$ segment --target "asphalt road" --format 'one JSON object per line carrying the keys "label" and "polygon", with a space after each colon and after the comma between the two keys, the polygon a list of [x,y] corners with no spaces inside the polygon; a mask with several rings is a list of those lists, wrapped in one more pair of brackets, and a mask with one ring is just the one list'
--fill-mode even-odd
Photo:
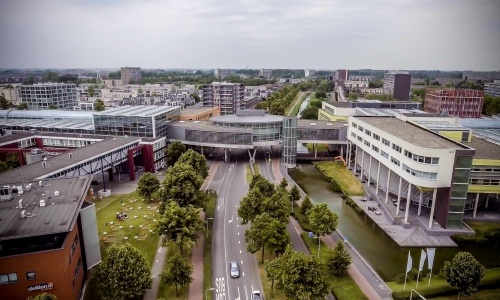
{"label": "asphalt road", "polygon": [[[218,196],[213,223],[212,258],[212,270],[215,299],[224,299],[249,300],[252,290],[262,290],[258,268],[257,261],[254,255],[246,251],[245,232],[249,225],[241,225],[241,221],[238,217],[237,212],[240,201],[247,194],[248,186],[245,179],[247,165],[249,158],[246,150],[232,150],[228,161],[221,164],[208,188],[217,191]],[[229,266],[230,261],[237,261],[240,268],[240,278],[231,278]],[[216,159],[222,159],[223,155],[215,155]]]}

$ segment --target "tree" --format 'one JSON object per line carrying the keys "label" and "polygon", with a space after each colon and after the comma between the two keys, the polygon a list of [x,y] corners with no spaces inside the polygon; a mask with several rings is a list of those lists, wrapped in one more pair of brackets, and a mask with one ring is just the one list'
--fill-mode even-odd
{"label": "tree", "polygon": [[166,158],[168,166],[169,165],[174,165],[182,154],[186,151],[186,147],[179,141],[174,141],[166,148],[165,153]]}
{"label": "tree", "polygon": [[56,72],[52,71],[45,71],[42,75],[42,81],[47,82],[58,82],[59,80],[59,76]]}
{"label": "tree", "polygon": [[197,103],[201,101],[200,96],[197,94],[191,93],[193,94],[190,94],[193,98],[195,101]]}
{"label": "tree", "polygon": [[19,161],[19,157],[18,154],[14,153],[7,153],[6,158],[6,162],[9,168],[9,169],[13,169],[19,167],[20,165]]}
{"label": "tree", "polygon": [[33,298],[34,297],[28,297],[27,300],[57,300],[57,297],[55,295],[47,293],[43,293],[38,295]]}
{"label": "tree", "polygon": [[300,200],[300,192],[297,186],[298,185],[294,185],[290,191],[291,200],[294,201]]}
{"label": "tree", "polygon": [[6,171],[10,170],[10,169],[7,163],[3,161],[0,161],[0,173],[6,172]]}
{"label": "tree", "polygon": [[94,97],[95,93],[95,91],[94,86],[90,85],[89,87],[88,85],[87,93],[89,97]]}
{"label": "tree", "polygon": [[351,257],[348,251],[346,250],[342,241],[338,241],[335,246],[333,250],[329,249],[328,250],[326,258],[325,263],[331,273],[335,276],[344,276],[349,267],[352,261]]}
{"label": "tree", "polygon": [[129,244],[126,243],[121,245],[114,244],[107,250],[107,254],[104,260],[96,268],[93,273],[99,288],[101,295],[104,300],[133,300],[142,298],[146,290],[152,287],[152,282],[149,264],[140,251]]}
{"label": "tree", "polygon": [[451,261],[446,261],[442,270],[445,278],[448,283],[459,291],[458,295],[458,299],[460,298],[460,294],[462,293],[467,296],[477,292],[477,287],[485,273],[485,269],[469,252],[458,252]]}
{"label": "tree", "polygon": [[200,154],[197,152],[191,149],[187,150],[189,151],[183,153],[179,158],[176,163],[184,163],[190,165],[198,175],[200,175],[204,180],[208,175],[209,169],[207,165],[207,161],[204,155]]}
{"label": "tree", "polygon": [[27,103],[23,102],[19,104],[18,107],[19,110],[28,110],[29,108]]}
{"label": "tree", "polygon": [[264,201],[264,197],[260,190],[256,189],[251,189],[248,193],[242,200],[238,209],[238,215],[242,220],[242,224],[246,224],[250,221],[253,221],[256,217],[262,213],[262,205]]}
{"label": "tree", "polygon": [[269,281],[271,281],[271,293],[270,298],[273,299],[274,285],[275,280],[277,280],[280,273],[279,266],[279,261],[278,259],[274,259],[270,261],[266,261],[264,264],[264,269],[266,272],[268,282]]}
{"label": "tree", "polygon": [[250,183],[249,184],[249,189],[252,190],[257,182],[258,181],[264,178],[263,177],[263,176],[259,174],[255,175],[253,175]]}
{"label": "tree", "polygon": [[105,106],[103,100],[99,99],[98,98],[94,104],[94,110],[97,111],[103,111],[105,110]]}
{"label": "tree", "polygon": [[313,230],[317,234],[322,236],[331,234],[336,229],[338,222],[338,216],[330,210],[328,208],[326,203],[322,203],[315,206],[308,210],[306,215]]}
{"label": "tree", "polygon": [[267,213],[262,213],[255,218],[251,225],[250,229],[246,230],[245,235],[245,239],[247,243],[247,250],[251,253],[255,253],[260,250],[262,251],[262,264],[264,261],[264,251],[266,247],[270,250],[274,250],[276,254],[283,252],[289,242],[288,235],[286,231],[286,224],[272,217]]}
{"label": "tree", "polygon": [[267,198],[266,197],[262,203],[261,210],[262,213],[267,213],[273,218],[285,224],[288,223],[289,214],[289,210],[287,209],[286,200],[284,199],[284,195],[280,192],[275,192],[271,197]]}
{"label": "tree", "polygon": [[176,291],[176,296],[178,296],[178,286],[185,286],[190,284],[194,279],[190,276],[193,272],[193,266],[189,263],[188,263],[184,257],[177,253],[167,261],[167,270],[161,274],[163,281],[168,285],[175,285]]}
{"label": "tree", "polygon": [[302,119],[317,120],[318,118],[318,108],[317,108],[313,106],[307,106],[301,113],[301,117]]}
{"label": "tree", "polygon": [[315,93],[315,98],[326,98],[327,96],[325,92],[323,91],[319,91]]}
{"label": "tree", "polygon": [[10,104],[9,103],[2,94],[1,96],[0,94],[0,109],[1,109],[5,110],[10,108]]}
{"label": "tree", "polygon": [[277,262],[275,268],[278,274],[276,282],[276,288],[283,293],[286,299],[323,299],[331,291],[328,283],[322,272],[322,265],[315,257],[307,254],[294,251],[288,246],[286,250],[280,257],[276,258]]}
{"label": "tree", "polygon": [[172,241],[178,245],[182,255],[185,247],[189,249],[196,243],[198,237],[197,232],[200,231],[204,231],[204,225],[203,220],[200,219],[200,215],[201,209],[190,205],[183,207],[179,206],[176,202],[172,201],[165,206],[165,209],[161,216],[152,226],[153,233],[163,237],[162,244],[165,245],[168,241]]}
{"label": "tree", "polygon": [[203,183],[203,179],[198,175],[190,165],[178,163],[168,169],[165,179],[162,183],[158,192],[159,198],[163,201],[160,207],[160,213],[163,214],[164,208],[167,202],[174,201],[183,207],[190,205],[201,208],[205,208],[207,197],[200,189]]}
{"label": "tree", "polygon": [[153,194],[158,190],[160,186],[160,182],[157,177],[153,174],[148,172],[145,172],[141,177],[137,185],[137,191],[140,196],[146,198],[150,201]]}
{"label": "tree", "polygon": [[313,206],[313,205],[309,197],[310,196],[306,196],[304,200],[302,201],[301,208],[301,213],[303,214],[307,214],[307,210],[308,212]]}
{"label": "tree", "polygon": [[282,189],[286,189],[286,188],[288,185],[288,183],[286,179],[284,178],[283,178],[279,185],[280,188]]}
{"label": "tree", "polygon": [[260,190],[264,197],[271,197],[275,192],[275,186],[268,180],[263,177],[259,175],[256,176],[260,176],[254,183],[253,186],[251,181],[251,189],[256,189]]}

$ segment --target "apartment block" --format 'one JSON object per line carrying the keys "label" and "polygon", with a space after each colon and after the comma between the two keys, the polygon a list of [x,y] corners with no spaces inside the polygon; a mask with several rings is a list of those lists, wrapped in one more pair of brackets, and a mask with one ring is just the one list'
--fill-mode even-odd
{"label": "apartment block", "polygon": [[484,87],[484,93],[488,95],[496,97],[500,97],[500,80],[494,80],[494,82],[492,83],[486,83]]}
{"label": "apartment block", "polygon": [[77,99],[76,86],[75,84],[56,83],[39,83],[32,85],[23,85],[19,86],[19,97],[21,102],[27,103],[29,110],[48,109],[52,108],[63,109],[72,109],[78,105]]}
{"label": "apartment block", "polygon": [[484,98],[484,92],[479,90],[465,89],[427,89],[424,106],[424,111],[431,113],[443,113],[463,118],[480,118],[481,116]]}
{"label": "apartment block", "polygon": [[270,78],[272,75],[272,70],[270,69],[260,69],[259,72],[259,77]]}
{"label": "apartment block", "polygon": [[229,69],[225,69],[215,68],[214,71],[214,76],[222,79],[230,75],[230,71]]}
{"label": "apartment block", "polygon": [[315,70],[310,69],[306,69],[305,72],[305,77],[312,77],[316,76]]}
{"label": "apartment block", "polygon": [[410,97],[410,90],[411,76],[408,72],[392,71],[384,74],[384,86],[383,84],[384,93],[394,96],[395,100],[404,101],[409,101]]}
{"label": "apartment block", "polygon": [[207,85],[202,86],[203,93],[202,97],[204,106],[215,107],[220,107],[221,111],[221,115],[228,115],[235,114],[237,110],[244,109],[244,103],[243,101],[245,92],[245,88],[243,84],[238,83],[214,82],[214,83]]}
{"label": "apartment block", "polygon": [[122,67],[121,70],[121,82],[124,86],[125,85],[132,83],[139,83],[142,78],[141,69],[140,67]]}

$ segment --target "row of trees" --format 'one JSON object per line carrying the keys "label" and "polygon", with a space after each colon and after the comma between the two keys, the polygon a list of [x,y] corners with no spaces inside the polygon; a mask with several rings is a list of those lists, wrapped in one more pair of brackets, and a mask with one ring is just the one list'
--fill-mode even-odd
{"label": "row of trees", "polygon": [[287,108],[293,100],[299,91],[298,85],[287,85],[282,88],[274,93],[263,101],[259,102],[256,106],[257,109],[266,109],[269,114],[278,115],[284,115]]}

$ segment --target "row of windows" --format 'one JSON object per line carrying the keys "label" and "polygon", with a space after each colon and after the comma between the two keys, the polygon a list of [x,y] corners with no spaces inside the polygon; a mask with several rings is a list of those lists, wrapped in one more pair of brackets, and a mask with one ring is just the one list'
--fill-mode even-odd
{"label": "row of windows", "polygon": [[7,274],[0,274],[0,285],[10,284],[12,283],[16,283],[18,280],[17,273],[11,273]]}
{"label": "row of windows", "polygon": [[94,142],[89,141],[79,140],[57,139],[47,138],[43,138],[43,144],[49,146],[55,146],[76,147],[81,147],[92,144]]}
{"label": "row of windows", "polygon": [[404,170],[411,175],[419,178],[430,179],[436,179],[437,177],[437,173],[425,172],[415,170],[403,164],[403,170]]}
{"label": "row of windows", "polygon": [[490,166],[475,166],[472,168],[472,172],[500,172],[500,167]]}
{"label": "row of windows", "polygon": [[405,156],[417,162],[436,165],[439,163],[439,158],[433,157],[427,157],[414,154],[406,150],[405,151]]}
{"label": "row of windows", "polygon": [[470,184],[477,185],[500,185],[500,180],[496,179],[470,179]]}
{"label": "row of windows", "polygon": [[396,165],[399,166],[400,166],[400,161],[393,157],[391,157],[391,162]]}
{"label": "row of windows", "polygon": [[364,143],[366,146],[370,147],[371,144],[369,144],[371,143],[365,140]]}
{"label": "row of windows", "polygon": [[392,145],[392,149],[400,153],[402,152],[402,148],[399,146],[393,143]]}

